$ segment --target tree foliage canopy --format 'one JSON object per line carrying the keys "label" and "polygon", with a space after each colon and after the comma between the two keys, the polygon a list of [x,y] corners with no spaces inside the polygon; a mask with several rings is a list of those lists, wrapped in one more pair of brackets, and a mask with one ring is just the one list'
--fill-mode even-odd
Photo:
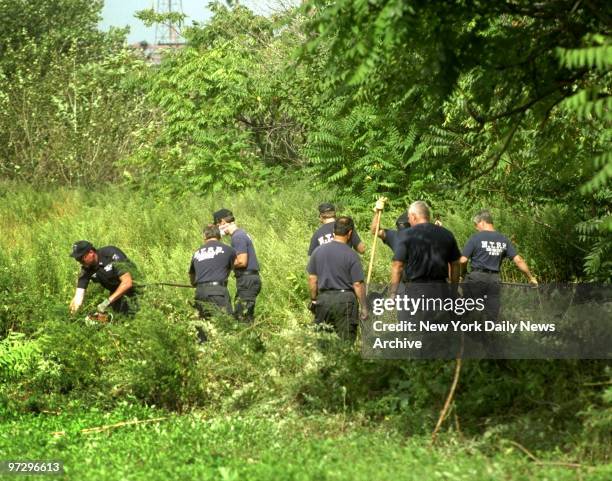
{"label": "tree foliage canopy", "polygon": [[[611,15],[606,2],[451,1],[429,2],[339,0],[332,3],[315,0],[304,5],[311,38],[301,51],[305,61],[325,49],[328,95],[343,105],[321,120],[320,128],[310,137],[312,156],[320,170],[328,169],[348,186],[357,185],[362,192],[378,192],[413,197],[448,198],[462,192],[475,202],[502,202],[517,211],[529,211],[535,215],[546,205],[571,206],[581,221],[582,240],[592,246],[586,257],[588,273],[608,280],[612,272],[604,259],[612,252],[610,237],[610,109],[612,105],[610,68],[612,49],[608,35]],[[345,145],[358,146],[365,133],[352,126],[366,125],[372,111],[380,119],[381,127],[356,156],[339,155]],[[338,131],[338,126],[349,125],[346,136]]]}

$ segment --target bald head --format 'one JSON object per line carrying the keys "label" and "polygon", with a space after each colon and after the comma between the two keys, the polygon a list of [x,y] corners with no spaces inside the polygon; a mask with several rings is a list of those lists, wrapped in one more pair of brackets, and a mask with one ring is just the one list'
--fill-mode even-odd
{"label": "bald head", "polygon": [[408,211],[408,215],[411,226],[412,225],[428,222],[430,221],[430,209],[426,202],[422,201],[416,201],[409,205]]}

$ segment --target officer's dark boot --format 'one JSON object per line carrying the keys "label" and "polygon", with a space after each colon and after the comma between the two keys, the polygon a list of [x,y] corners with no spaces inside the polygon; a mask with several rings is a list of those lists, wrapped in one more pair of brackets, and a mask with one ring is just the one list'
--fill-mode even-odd
{"label": "officer's dark boot", "polygon": [[237,298],[235,306],[234,315],[235,319],[241,322],[248,323],[252,323],[254,320],[255,300],[248,300]]}

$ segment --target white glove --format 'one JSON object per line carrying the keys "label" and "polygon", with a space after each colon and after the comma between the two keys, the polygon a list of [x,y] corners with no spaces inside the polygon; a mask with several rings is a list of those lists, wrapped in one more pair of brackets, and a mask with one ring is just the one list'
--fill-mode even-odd
{"label": "white glove", "polygon": [[387,200],[385,197],[381,197],[376,201],[374,211],[380,211],[384,210],[385,204],[385,203]]}
{"label": "white glove", "polygon": [[75,295],[71,302],[69,307],[70,313],[74,314],[79,309],[82,304],[84,297],[85,293],[85,289],[81,288],[77,288],[76,291]]}

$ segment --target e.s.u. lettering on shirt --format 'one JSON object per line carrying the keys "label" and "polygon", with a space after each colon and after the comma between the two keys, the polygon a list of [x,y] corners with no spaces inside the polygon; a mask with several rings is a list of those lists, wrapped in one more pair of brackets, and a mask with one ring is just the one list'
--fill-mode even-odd
{"label": "e.s.u. lettering on shirt", "polygon": [[197,251],[194,255],[194,259],[198,261],[208,260],[214,258],[218,254],[224,253],[223,247],[218,246],[216,247],[211,247],[203,248]]}

